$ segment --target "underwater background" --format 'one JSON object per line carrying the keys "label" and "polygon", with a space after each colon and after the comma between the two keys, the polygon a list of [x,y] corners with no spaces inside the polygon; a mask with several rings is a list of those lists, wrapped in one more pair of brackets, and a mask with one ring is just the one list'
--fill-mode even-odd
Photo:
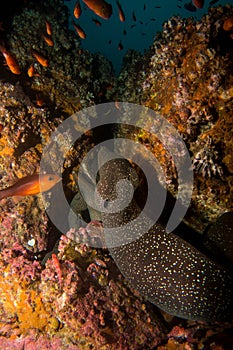
{"label": "underwater background", "polygon": [[[107,59],[111,61],[117,74],[119,73],[123,58],[127,50],[136,50],[141,53],[149,48],[157,32],[161,31],[163,23],[172,16],[179,16],[182,18],[192,17],[198,20],[206,13],[211,5],[211,1],[204,1],[203,8],[196,8],[191,1],[174,1],[170,0],[165,2],[161,0],[151,1],[145,1],[141,0],[133,1],[126,1],[122,2],[123,9],[125,16],[125,22],[119,21],[117,2],[113,0],[109,1],[113,9],[113,14],[108,20],[99,18],[92,11],[88,11],[85,7],[78,21],[87,34],[86,39],[82,41],[82,47],[94,53],[102,53]],[[69,23],[70,28],[72,28],[73,11],[76,0],[64,1],[70,12]],[[215,2],[215,6],[228,4],[229,1],[220,0]],[[93,22],[94,18],[98,19],[101,24],[100,27]],[[122,50],[117,49],[120,42],[122,43]]]}
{"label": "underwater background", "polygon": [[[224,350],[233,349],[232,297],[233,207],[233,6],[232,1],[179,0],[175,1],[149,0],[145,1],[61,0],[8,0],[0,3],[0,349],[139,350],[191,349]],[[155,157],[163,171],[163,178],[158,173],[155,180],[167,190],[167,201],[158,222],[158,235],[163,234],[179,190],[176,162],[153,132],[158,126],[158,119],[151,113],[143,119],[146,128],[129,128],[127,110],[119,101],[150,108],[173,126],[187,147],[191,161],[193,174],[192,198],[186,214],[175,233],[182,248],[174,249],[168,235],[164,247],[164,253],[168,258],[168,266],[159,257],[157,269],[145,272],[148,262],[125,250],[130,259],[122,262],[132,268],[133,281],[131,285],[119,265],[117,253],[102,244],[104,250],[87,242],[103,237],[101,218],[93,216],[92,210],[80,200],[80,190],[77,176],[83,160],[92,147],[105,140],[123,138],[142,145]],[[40,179],[41,161],[53,132],[72,116],[76,131],[81,132],[95,120],[95,108],[89,117],[85,112],[86,108],[111,102],[104,107],[102,118],[108,117],[111,111],[124,117],[124,124],[110,125],[84,133],[71,147],[72,131],[68,129],[56,137],[56,144],[52,148],[53,155],[65,155],[60,177],[56,177],[60,164],[55,156],[44,158],[49,174]],[[147,197],[147,185],[144,172],[131,162],[140,180],[135,195],[139,207],[145,204]],[[191,259],[192,251],[202,255],[194,274],[197,282],[190,287],[192,276],[186,277],[185,258]],[[68,227],[67,232],[60,231],[50,217],[51,198],[58,198],[54,212]],[[176,155],[183,155],[172,132],[167,139],[167,143],[173,143]],[[158,281],[158,271],[163,283],[151,290],[146,283],[151,278]],[[85,218],[88,224],[79,226],[70,219],[72,210],[78,218]],[[69,207],[66,212],[61,204],[59,186],[63,189]],[[175,305],[181,301],[190,305],[182,315]],[[148,162],[148,153],[140,150],[137,155],[144,163]],[[178,277],[168,276],[167,271],[175,271],[176,262],[180,264]],[[156,244],[149,242],[149,253],[156,256]],[[169,292],[174,303],[165,304]],[[87,168],[88,188],[93,186]],[[179,283],[188,289],[177,293]],[[207,278],[209,290],[201,289]],[[110,170],[107,177],[119,174]],[[206,271],[214,271],[212,280]],[[137,279],[144,281],[139,289]]]}

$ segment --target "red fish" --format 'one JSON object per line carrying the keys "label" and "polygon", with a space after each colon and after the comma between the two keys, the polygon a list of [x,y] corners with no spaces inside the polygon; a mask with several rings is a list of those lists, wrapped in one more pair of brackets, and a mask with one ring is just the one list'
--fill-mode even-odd
{"label": "red fish", "polygon": [[102,25],[100,21],[94,18],[92,20],[96,25],[97,26],[101,26]]}
{"label": "red fish", "polygon": [[44,40],[47,44],[47,45],[52,46],[54,46],[54,43],[51,37],[47,35],[43,34],[42,35],[42,36]]}
{"label": "red fish", "polygon": [[52,34],[52,27],[50,23],[45,19],[46,30],[47,34],[51,36]]}
{"label": "red fish", "polygon": [[223,25],[223,29],[226,31],[230,31],[233,30],[233,16],[232,16],[228,18],[224,21]]}
{"label": "red fish", "polygon": [[35,76],[39,76],[40,75],[35,72],[35,68],[34,64],[31,64],[31,65],[28,70],[28,75],[30,78]]}
{"label": "red fish", "polygon": [[16,183],[9,187],[0,191],[0,201],[4,198],[16,196],[24,196],[33,195],[50,190],[53,186],[61,180],[61,178],[55,174],[47,174],[41,175],[37,173],[37,174],[30,175],[22,178],[16,182]]}
{"label": "red fish", "polygon": [[119,110],[121,109],[120,106],[119,101],[115,101],[115,108]]}
{"label": "red fish", "polygon": [[123,22],[125,21],[125,16],[122,8],[119,2],[120,1],[117,1],[118,13],[120,21]]}
{"label": "red fish", "polygon": [[78,19],[81,15],[82,11],[79,0],[78,0],[75,5],[73,12],[75,18]]}
{"label": "red fish", "polygon": [[17,74],[17,75],[21,74],[21,70],[17,61],[15,57],[11,53],[7,51],[5,47],[1,46],[0,45],[0,50],[4,57],[6,61],[6,63],[10,70],[13,74]]}
{"label": "red fish", "polygon": [[48,67],[49,64],[47,59],[41,54],[35,50],[33,49],[31,49],[31,52],[32,56],[36,58],[36,59],[42,66],[47,67]]}
{"label": "red fish", "polygon": [[105,19],[109,19],[111,17],[112,13],[112,6],[104,0],[83,0],[84,3],[96,14],[101,17]]}
{"label": "red fish", "polygon": [[118,50],[121,50],[119,51],[123,50],[123,46],[121,42],[121,40],[118,45]]}
{"label": "red fish", "polygon": [[86,34],[85,31],[80,27],[82,26],[80,26],[73,21],[73,25],[77,34],[78,34],[80,38],[84,39],[86,38]]}
{"label": "red fish", "polygon": [[36,101],[35,101],[37,106],[39,107],[43,107],[45,104],[45,102],[41,94],[36,94]]}
{"label": "red fish", "polygon": [[196,8],[202,9],[204,5],[204,0],[192,0],[193,4]]}

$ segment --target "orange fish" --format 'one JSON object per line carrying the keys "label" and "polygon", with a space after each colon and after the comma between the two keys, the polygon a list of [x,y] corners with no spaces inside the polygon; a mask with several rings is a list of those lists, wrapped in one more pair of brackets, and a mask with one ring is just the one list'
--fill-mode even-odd
{"label": "orange fish", "polygon": [[77,24],[76,25],[74,21],[73,20],[73,25],[77,34],[78,34],[80,38],[84,39],[86,38],[86,34],[82,28]]}
{"label": "orange fish", "polygon": [[119,2],[120,1],[117,1],[118,13],[120,21],[123,22],[125,21],[125,16],[122,8]]}
{"label": "orange fish", "polygon": [[115,108],[119,110],[120,110],[120,106],[119,101],[115,101]]}
{"label": "orange fish", "polygon": [[0,46],[0,50],[4,57],[6,61],[6,63],[9,68],[11,72],[18,75],[21,74],[21,70],[17,61],[15,57],[4,48],[6,47]]}
{"label": "orange fish", "polygon": [[55,174],[46,174],[42,175],[38,174],[34,174],[22,178],[16,182],[16,183],[9,187],[0,191],[0,201],[4,198],[16,196],[22,196],[35,195],[41,192],[45,192],[49,190],[57,183],[61,180],[61,178]]}
{"label": "orange fish", "polygon": [[36,105],[39,107],[43,107],[45,104],[45,102],[41,94],[36,94]]}
{"label": "orange fish", "polygon": [[34,64],[31,64],[31,65],[28,70],[28,76],[31,77],[38,76],[40,75],[35,73],[35,68]]}
{"label": "orange fish", "polygon": [[230,31],[233,30],[233,16],[228,18],[224,21],[223,25],[223,29],[226,31]]}
{"label": "orange fish", "polygon": [[47,34],[51,36],[52,34],[52,27],[50,23],[45,19],[46,30]]}
{"label": "orange fish", "polygon": [[101,26],[102,25],[100,21],[94,18],[92,20],[96,25],[97,26]]}
{"label": "orange fish", "polygon": [[196,8],[202,9],[204,5],[204,0],[192,0],[193,4]]}
{"label": "orange fish", "polygon": [[78,19],[81,15],[82,11],[79,0],[78,0],[75,5],[73,12],[75,18]]}
{"label": "orange fish", "polygon": [[121,50],[119,51],[123,50],[123,46],[121,42],[121,40],[118,45],[118,50]]}
{"label": "orange fish", "polygon": [[103,0],[83,0],[84,3],[96,14],[101,17],[105,19],[109,19],[111,17],[112,13],[112,5]]}
{"label": "orange fish", "polygon": [[45,42],[50,46],[54,46],[54,43],[51,37],[47,35],[43,34],[42,35],[42,36]]}
{"label": "orange fish", "polygon": [[48,65],[48,60],[41,54],[35,50],[33,49],[31,49],[31,52],[32,56],[36,58],[36,59],[42,66],[47,67],[48,67],[49,63]]}

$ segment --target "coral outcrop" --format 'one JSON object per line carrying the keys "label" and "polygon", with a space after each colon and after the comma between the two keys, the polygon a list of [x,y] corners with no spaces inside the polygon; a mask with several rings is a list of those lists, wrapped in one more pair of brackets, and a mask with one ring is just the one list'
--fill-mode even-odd
{"label": "coral outcrop", "polygon": [[[10,21],[0,33],[1,44],[17,58],[22,74],[15,76],[0,63],[0,183],[1,189],[10,185],[19,178],[39,171],[41,155],[53,130],[71,114],[91,105],[108,101],[124,101],[142,104],[160,113],[179,131],[191,154],[194,172],[194,191],[190,209],[185,219],[188,224],[202,233],[208,224],[222,213],[233,209],[232,196],[233,187],[232,144],[233,115],[232,62],[233,49],[232,28],[226,30],[227,20],[233,16],[233,6],[212,8],[199,22],[189,19],[172,18],[164,24],[162,32],[157,35],[150,50],[143,56],[133,51],[127,53],[121,73],[117,79],[113,74],[112,65],[99,54],[93,55],[81,48],[80,41],[76,34],[68,29],[68,14],[62,0],[36,2],[24,1],[14,14],[6,18]],[[159,349],[233,349],[232,322],[209,324],[178,319],[162,312],[142,298],[125,281],[107,251],[76,243],[56,230],[47,216],[41,195],[33,197],[7,198],[0,202],[0,349],[62,349],[75,350],[86,349],[121,350]],[[160,142],[143,131],[129,135],[129,131],[122,128],[114,131],[116,137],[122,134],[141,142],[151,150],[162,166],[166,175],[166,183],[170,192],[175,195],[177,191],[176,171],[171,158],[165,152]],[[93,136],[90,132],[67,156],[64,166],[63,180],[65,192],[70,201],[75,194],[76,188],[72,173],[93,142]],[[49,45],[41,34],[46,35],[46,21],[51,25],[53,45]],[[35,50],[49,63],[43,66],[31,51]],[[28,76],[28,70],[33,64],[34,70],[33,76]],[[86,120],[79,120],[80,126]]]}

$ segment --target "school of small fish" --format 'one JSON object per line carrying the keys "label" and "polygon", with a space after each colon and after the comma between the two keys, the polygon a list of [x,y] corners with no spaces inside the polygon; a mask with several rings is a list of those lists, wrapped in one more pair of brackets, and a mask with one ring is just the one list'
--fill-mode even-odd
{"label": "school of small fish", "polygon": [[[73,14],[74,18],[72,21],[74,29],[77,34],[81,39],[85,39],[87,35],[84,28],[74,21],[79,19],[83,12],[82,6],[84,5],[96,15],[103,19],[107,20],[112,16],[113,12],[112,5],[104,0],[81,0],[83,1],[77,0],[73,9]],[[16,57],[8,50],[5,44],[0,43],[0,51],[5,59],[5,62],[11,72],[17,75],[21,74],[21,69]],[[178,0],[177,8],[183,8],[190,12],[194,12],[204,7],[204,0],[192,0],[181,5],[182,0]],[[54,45],[54,41],[52,37],[52,26],[45,17],[45,32],[41,32],[41,36],[48,46],[53,47]],[[31,49],[31,54],[39,64],[45,67],[49,67],[49,59],[35,49]],[[122,23],[126,21],[126,18],[124,10],[119,0],[116,0],[116,4],[118,11],[118,18]],[[131,19],[133,23],[130,27],[132,30],[138,23],[143,25],[143,21],[138,20],[135,12],[133,9]],[[30,78],[38,76],[34,64],[31,64],[27,71],[29,79]],[[232,30],[232,18],[228,18],[223,25],[223,29],[227,31]],[[96,18],[92,18],[93,23],[98,27],[102,26],[102,22]],[[121,39],[117,46],[119,51],[123,51],[124,47]],[[211,0],[209,4],[210,6],[215,4],[220,0]],[[145,2],[141,11],[146,11],[147,7]],[[5,30],[0,22],[0,30],[3,31]],[[155,9],[159,9],[162,7],[157,5],[156,4]],[[107,44],[112,44],[112,40],[110,38]],[[152,21],[157,21],[154,17],[149,20]],[[128,34],[124,28],[123,35]],[[142,37],[147,33],[141,33]]]}
{"label": "school of small fish", "polygon": [[[0,51],[4,57],[5,58],[5,62],[9,69],[13,74],[20,75],[22,72],[19,64],[16,57],[7,49],[5,44],[1,43],[0,46]],[[41,32],[41,36],[48,46],[54,46],[54,42],[51,36],[52,34],[52,28],[50,23],[45,19],[45,27],[46,33]],[[31,56],[33,56],[38,63],[44,67],[48,67],[49,66],[49,62],[47,58],[42,54],[38,51],[32,48],[31,49]],[[35,65],[31,64],[27,71],[28,77],[30,78],[34,77],[39,76],[35,69]]]}

